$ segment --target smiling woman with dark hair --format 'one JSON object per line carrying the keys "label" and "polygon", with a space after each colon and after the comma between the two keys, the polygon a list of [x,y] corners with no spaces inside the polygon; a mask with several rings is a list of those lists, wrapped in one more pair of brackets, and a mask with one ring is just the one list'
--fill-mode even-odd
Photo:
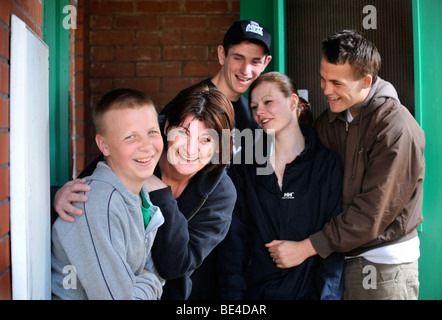
{"label": "smiling woman with dark hair", "polygon": [[[164,289],[163,299],[211,299],[217,298],[216,262],[213,255],[209,255],[219,242],[224,239],[231,222],[231,215],[236,197],[234,186],[224,170],[228,162],[212,161],[213,157],[220,158],[216,153],[227,152],[229,160],[232,152],[232,138],[230,134],[234,127],[234,113],[230,101],[219,91],[215,88],[202,84],[185,90],[176,97],[174,106],[170,107],[167,114],[163,132],[167,135],[166,147],[167,157],[163,154],[154,176],[145,183],[152,201],[161,208],[166,221],[163,228],[158,231],[153,250],[153,256],[161,276],[168,280]],[[223,137],[227,142],[218,141],[218,137]]]}

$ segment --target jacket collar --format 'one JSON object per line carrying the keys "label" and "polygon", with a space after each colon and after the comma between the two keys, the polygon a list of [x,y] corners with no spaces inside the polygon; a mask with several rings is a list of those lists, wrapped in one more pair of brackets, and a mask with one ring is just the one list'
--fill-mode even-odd
{"label": "jacket collar", "polygon": [[[377,109],[384,104],[387,99],[392,98],[400,103],[397,93],[395,89],[392,84],[378,77],[376,81],[372,86],[368,95],[364,101],[360,104],[353,106],[353,108],[361,112],[363,111],[364,115],[368,115]],[[346,121],[346,111],[339,113],[334,113],[328,107],[328,113],[329,123],[334,122],[338,118],[341,120]],[[354,119],[357,120],[358,116]]]}

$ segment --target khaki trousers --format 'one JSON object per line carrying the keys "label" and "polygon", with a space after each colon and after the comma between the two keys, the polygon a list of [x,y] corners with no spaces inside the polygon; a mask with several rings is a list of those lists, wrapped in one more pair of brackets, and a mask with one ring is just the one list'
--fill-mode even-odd
{"label": "khaki trousers", "polygon": [[402,264],[381,264],[371,262],[362,257],[346,258],[345,275],[345,288],[343,298],[345,300],[417,300],[419,291],[418,268],[418,261]]}

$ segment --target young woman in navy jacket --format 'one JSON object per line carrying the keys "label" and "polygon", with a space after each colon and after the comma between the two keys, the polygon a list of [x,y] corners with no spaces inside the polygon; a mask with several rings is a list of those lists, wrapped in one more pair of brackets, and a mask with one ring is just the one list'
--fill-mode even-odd
{"label": "young woman in navy jacket", "polygon": [[[254,150],[244,148],[228,169],[237,191],[237,199],[229,232],[219,247],[219,262],[221,299],[340,299],[343,291],[343,273],[344,263],[343,256],[334,254],[325,259],[316,256],[308,259],[298,267],[289,267],[293,242],[302,240],[319,230],[334,216],[341,212],[341,189],[342,171],[338,157],[319,143],[314,130],[310,126],[299,123],[299,100],[296,89],[289,77],[277,72],[270,72],[259,77],[251,86],[249,102],[254,118],[263,129],[264,133],[256,143]],[[246,163],[247,152],[254,152],[254,163]],[[261,161],[258,153],[263,149],[267,152],[265,161]],[[259,148],[259,144],[270,147]]]}

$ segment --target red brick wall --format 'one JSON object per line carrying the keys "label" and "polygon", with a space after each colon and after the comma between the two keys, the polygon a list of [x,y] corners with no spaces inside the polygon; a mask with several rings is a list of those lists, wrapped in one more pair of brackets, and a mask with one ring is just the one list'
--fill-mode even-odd
{"label": "red brick wall", "polygon": [[11,271],[10,248],[10,201],[9,197],[10,167],[9,161],[10,157],[9,144],[9,116],[10,112],[9,95],[10,91],[9,82],[10,73],[9,71],[11,14],[14,14],[27,23],[40,38],[42,37],[42,0],[1,0],[0,3],[0,300],[11,299]]}
{"label": "red brick wall", "polygon": [[71,29],[71,52],[70,75],[71,79],[70,84],[70,136],[76,137],[71,144],[70,152],[74,160],[70,167],[72,172],[73,165],[75,168],[73,175],[75,177],[85,168],[86,142],[86,129],[85,125],[86,121],[86,100],[88,83],[87,79],[88,71],[86,67],[88,44],[86,30],[88,30],[88,22],[85,18],[85,2],[90,2],[86,0],[71,0],[71,4],[77,8],[77,29]]}
{"label": "red brick wall", "polygon": [[85,10],[90,27],[86,32],[89,42],[87,67],[89,74],[89,95],[87,101],[89,105],[86,116],[87,138],[85,146],[87,154],[86,161],[91,161],[97,152],[94,139],[94,133],[90,120],[90,108],[106,91],[119,87],[130,87],[147,92],[153,100],[159,110],[182,89],[207,77],[215,75],[219,68],[216,47],[222,42],[225,31],[239,16],[239,0],[208,0],[118,1],[102,0],[104,1],[86,1]]}

